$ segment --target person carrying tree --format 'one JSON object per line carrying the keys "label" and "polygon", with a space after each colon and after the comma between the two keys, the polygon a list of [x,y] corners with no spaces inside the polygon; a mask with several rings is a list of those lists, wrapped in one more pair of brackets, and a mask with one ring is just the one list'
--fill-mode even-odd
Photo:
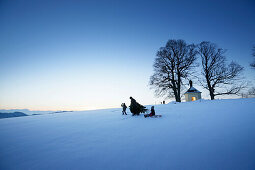
{"label": "person carrying tree", "polygon": [[145,113],[147,111],[146,107],[145,107],[137,102],[136,101],[136,100],[131,97],[130,96],[131,102],[131,103],[129,107],[132,114],[132,116],[137,115],[139,115],[141,113]]}
{"label": "person carrying tree", "polygon": [[123,104],[122,102],[121,107],[123,108],[122,115],[125,115],[123,114],[127,115],[126,110],[127,107],[124,102]]}

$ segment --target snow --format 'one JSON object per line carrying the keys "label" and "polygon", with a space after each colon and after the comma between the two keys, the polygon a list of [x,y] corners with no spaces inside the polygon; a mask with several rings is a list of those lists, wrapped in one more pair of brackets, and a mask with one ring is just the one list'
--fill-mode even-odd
{"label": "snow", "polygon": [[203,170],[212,169],[251,170],[255,170],[255,113],[254,109],[255,103],[255,99],[238,99],[218,100],[212,101],[206,100],[182,103],[161,105],[155,105],[156,114],[163,114],[162,118],[144,118],[142,115],[133,117],[130,114],[122,117],[121,108],[89,111],[85,111],[18,117],[14,118],[0,119],[0,169],[84,169],[140,169],[158,169],[191,170],[189,169]]}
{"label": "snow", "polygon": [[197,89],[192,86],[193,87],[190,87],[187,91],[186,93],[185,91],[185,95],[187,93],[201,93],[201,92],[197,90]]}

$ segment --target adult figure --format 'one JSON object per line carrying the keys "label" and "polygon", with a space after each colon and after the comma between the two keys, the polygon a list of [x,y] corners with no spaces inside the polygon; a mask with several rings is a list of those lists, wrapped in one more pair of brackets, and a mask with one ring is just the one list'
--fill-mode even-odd
{"label": "adult figure", "polygon": [[137,102],[136,101],[134,98],[130,97],[131,101],[131,103],[129,107],[130,107],[130,110],[133,116],[136,115],[140,115],[138,114],[142,113],[146,112],[147,109],[145,109],[147,108]]}

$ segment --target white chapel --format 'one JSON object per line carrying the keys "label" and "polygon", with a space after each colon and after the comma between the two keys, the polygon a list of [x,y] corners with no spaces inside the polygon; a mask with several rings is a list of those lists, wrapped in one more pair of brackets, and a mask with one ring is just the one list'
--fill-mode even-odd
{"label": "white chapel", "polygon": [[190,79],[189,84],[190,82],[190,88],[184,93],[186,102],[189,101],[194,101],[200,99],[201,99],[201,92],[197,90],[197,89],[192,86],[192,82]]}

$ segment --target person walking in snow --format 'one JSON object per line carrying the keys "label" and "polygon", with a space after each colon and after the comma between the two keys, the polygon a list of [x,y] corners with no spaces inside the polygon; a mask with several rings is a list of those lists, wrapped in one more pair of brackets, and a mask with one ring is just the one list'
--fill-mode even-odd
{"label": "person walking in snow", "polygon": [[130,110],[132,114],[132,116],[137,115],[139,115],[141,113],[145,113],[147,111],[146,107],[145,107],[137,102],[136,101],[136,100],[131,97],[130,96],[131,102],[131,103],[129,107],[130,107]]}
{"label": "person walking in snow", "polygon": [[144,117],[150,117],[155,116],[155,112],[154,107],[153,105],[151,108],[151,113],[149,114],[145,114]]}
{"label": "person walking in snow", "polygon": [[127,107],[124,102],[123,104],[122,102],[121,107],[123,108],[122,115],[125,115],[123,114],[127,115],[126,110]]}

